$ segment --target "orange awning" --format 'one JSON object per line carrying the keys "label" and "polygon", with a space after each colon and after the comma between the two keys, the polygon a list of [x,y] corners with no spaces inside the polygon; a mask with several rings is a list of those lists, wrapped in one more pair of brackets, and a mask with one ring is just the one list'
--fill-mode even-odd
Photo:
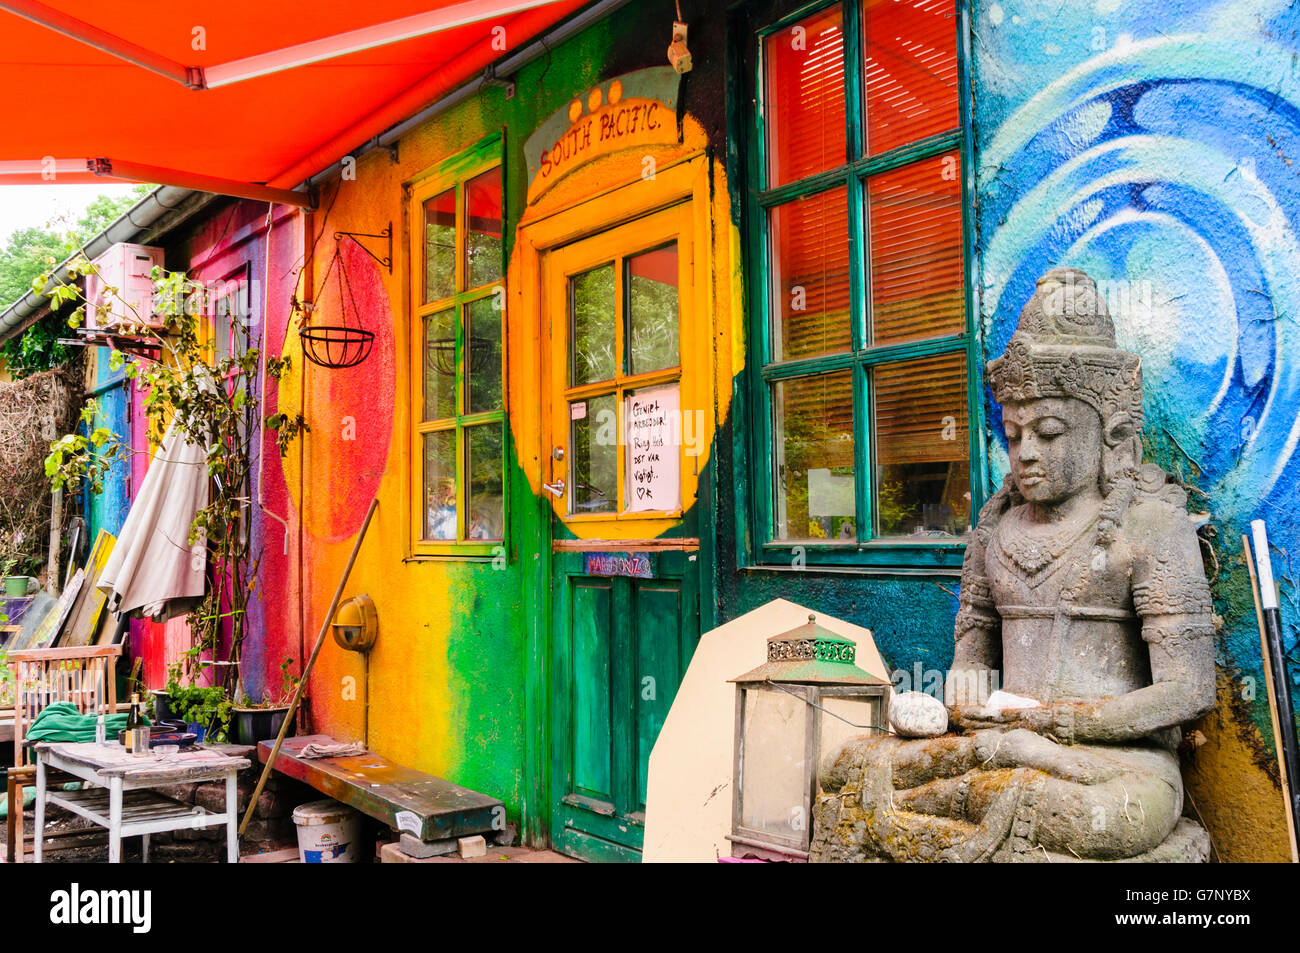
{"label": "orange awning", "polygon": [[303,205],[306,198],[287,191],[502,59],[581,6],[586,0],[459,0],[192,0],[183,4],[153,0],[107,5],[97,0],[0,0],[0,88],[6,91],[0,131],[0,185],[49,182],[144,181]]}

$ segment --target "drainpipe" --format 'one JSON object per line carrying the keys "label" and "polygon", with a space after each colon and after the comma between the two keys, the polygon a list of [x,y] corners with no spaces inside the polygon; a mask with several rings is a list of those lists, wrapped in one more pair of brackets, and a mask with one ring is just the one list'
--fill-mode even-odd
{"label": "drainpipe", "polygon": [[[260,352],[260,365],[257,386],[260,407],[265,407],[266,379],[266,357],[268,345],[266,338],[269,321],[269,298],[270,242],[274,221],[275,203],[268,203],[268,208],[264,233],[264,266],[262,288],[263,322]],[[282,553],[287,557],[290,527],[287,520],[269,510],[263,502],[263,463],[266,450],[266,437],[263,418],[256,421],[259,437],[257,481],[257,505],[262,512],[282,525],[284,534]]]}

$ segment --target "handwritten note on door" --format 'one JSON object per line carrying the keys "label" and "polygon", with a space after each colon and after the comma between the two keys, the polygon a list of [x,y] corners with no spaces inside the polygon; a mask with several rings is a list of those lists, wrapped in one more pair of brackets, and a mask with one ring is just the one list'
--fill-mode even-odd
{"label": "handwritten note on door", "polygon": [[679,385],[674,385],[639,391],[627,398],[627,460],[626,511],[675,511],[680,505],[681,416]]}

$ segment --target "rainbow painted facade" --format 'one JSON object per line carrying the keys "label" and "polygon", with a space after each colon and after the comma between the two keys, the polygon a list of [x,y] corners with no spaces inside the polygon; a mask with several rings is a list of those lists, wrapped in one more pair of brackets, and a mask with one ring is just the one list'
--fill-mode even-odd
{"label": "rainbow painted facade", "polygon": [[[372,497],[380,504],[346,591],[374,599],[380,635],[368,657],[326,646],[312,675],[301,726],[500,798],[527,841],[591,859],[637,859],[649,753],[700,633],[780,596],[869,628],[898,688],[937,689],[950,660],[964,534],[1008,468],[1000,417],[983,380],[984,361],[1002,352],[1038,275],[1060,264],[1084,268],[1106,288],[1121,346],[1143,357],[1147,452],[1189,490],[1218,615],[1219,705],[1182,763],[1191,797],[1223,860],[1285,860],[1288,850],[1254,612],[1239,539],[1250,519],[1266,518],[1276,545],[1286,638],[1296,640],[1300,386],[1294,341],[1300,310],[1300,12],[1283,0],[1186,0],[1143,6],[1105,0],[1050,12],[1028,0],[793,3],[764,0],[686,14],[694,69],[681,77],[664,60],[675,5],[657,0],[624,6],[408,130],[391,147],[361,151],[313,177],[320,201],[311,213],[244,200],[215,205],[188,228],[164,237],[169,263],[203,279],[247,281],[252,334],[294,360],[266,410],[303,415],[312,429],[281,463],[268,435],[252,513],[261,580],[242,679],[254,697],[277,685],[281,660],[307,654]],[[371,355],[354,368],[326,369],[301,359],[302,323],[356,326],[375,333]],[[132,643],[157,685],[186,632],[138,623]]]}

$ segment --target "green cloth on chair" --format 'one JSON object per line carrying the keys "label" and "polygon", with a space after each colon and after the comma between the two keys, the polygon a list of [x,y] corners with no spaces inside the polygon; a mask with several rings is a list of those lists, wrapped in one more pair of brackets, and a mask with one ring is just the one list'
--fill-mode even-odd
{"label": "green cloth on chair", "polygon": [[[26,743],[47,742],[95,742],[97,715],[81,713],[74,704],[67,702],[55,702],[40,711],[24,733]],[[125,728],[129,716],[126,712],[106,715],[106,735],[108,740],[115,741],[120,731]]]}

